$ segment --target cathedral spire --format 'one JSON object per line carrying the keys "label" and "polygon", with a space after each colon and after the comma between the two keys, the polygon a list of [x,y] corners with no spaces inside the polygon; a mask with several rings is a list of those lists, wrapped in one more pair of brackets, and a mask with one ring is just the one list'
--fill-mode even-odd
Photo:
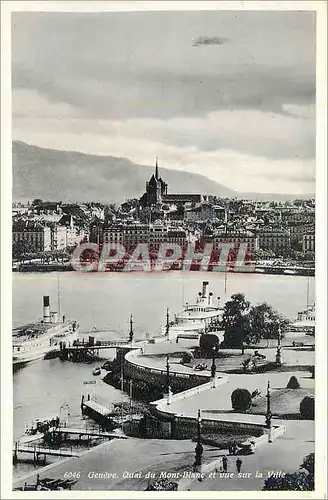
{"label": "cathedral spire", "polygon": [[158,165],[158,159],[156,156],[156,161],[155,176],[156,180],[160,179],[159,178]]}

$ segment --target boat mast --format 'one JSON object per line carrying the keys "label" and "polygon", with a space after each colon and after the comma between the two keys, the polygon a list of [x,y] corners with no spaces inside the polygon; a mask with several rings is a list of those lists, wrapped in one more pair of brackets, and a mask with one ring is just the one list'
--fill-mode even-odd
{"label": "boat mast", "polygon": [[124,396],[124,368],[123,370],[124,357],[121,352],[121,428],[123,433],[124,410],[123,408]]}
{"label": "boat mast", "polygon": [[308,269],[307,278],[307,289],[306,306],[306,310],[308,310],[309,306],[309,287],[310,281],[309,276],[310,278],[309,273],[310,275],[309,271],[309,267]]}
{"label": "boat mast", "polygon": [[[225,240],[227,236],[228,212],[228,202],[226,202],[225,207],[224,226],[225,236]],[[224,279],[224,290],[225,296],[227,293],[227,271],[228,261],[226,264]]]}
{"label": "boat mast", "polygon": [[59,277],[59,273],[57,276],[57,294],[58,310],[58,320],[60,321],[61,316],[60,305],[60,294]]}

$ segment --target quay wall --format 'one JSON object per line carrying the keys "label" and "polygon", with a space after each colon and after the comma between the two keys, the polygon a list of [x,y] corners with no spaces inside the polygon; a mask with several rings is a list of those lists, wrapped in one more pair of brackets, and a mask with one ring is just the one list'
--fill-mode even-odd
{"label": "quay wall", "polygon": [[[166,370],[162,370],[157,368],[151,368],[148,366],[142,365],[142,361],[138,357],[142,353],[142,349],[137,349],[126,354],[125,358],[124,369],[125,375],[135,380],[140,380],[150,384],[152,383],[159,384],[166,386],[166,376],[167,378]],[[171,388],[173,392],[179,392],[184,391],[187,389],[196,388],[201,385],[206,383],[210,380],[210,375],[200,374],[190,374],[182,371],[178,371],[178,369],[172,370],[172,367],[170,373],[170,378]]]}
{"label": "quay wall", "polygon": [[[172,411],[166,396],[162,399],[150,403],[151,409],[150,414],[146,417],[141,431],[140,425],[138,429],[144,437],[149,438],[190,439],[195,438],[197,431],[197,418],[195,417]],[[217,435],[223,432],[237,436],[247,434],[254,437],[256,445],[268,442],[268,436],[265,432],[265,424],[263,416],[263,424],[245,420],[241,416],[240,420],[231,420],[207,417],[203,412],[201,424],[203,437]],[[170,372],[171,389],[180,391],[170,396],[170,403],[193,396],[207,390],[211,390],[214,386],[214,382],[209,375],[201,374],[190,374],[177,370]],[[166,371],[142,365],[142,361],[139,357],[143,349],[128,352],[125,357],[125,371],[129,376],[148,382],[155,381],[166,385]],[[273,424],[272,431],[272,438],[275,439],[286,432],[286,426]],[[228,376],[219,376],[215,380],[215,387],[228,382]]]}

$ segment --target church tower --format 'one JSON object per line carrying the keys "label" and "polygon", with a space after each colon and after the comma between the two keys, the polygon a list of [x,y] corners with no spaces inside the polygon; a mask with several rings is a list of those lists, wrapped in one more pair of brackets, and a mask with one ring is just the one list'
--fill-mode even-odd
{"label": "church tower", "polygon": [[155,178],[158,182],[159,177],[158,164],[158,159],[156,156],[156,161],[155,174]]}
{"label": "church tower", "polygon": [[161,204],[163,195],[167,194],[167,185],[162,179],[159,175],[158,159],[156,156],[155,172],[150,179],[146,184],[146,192],[140,200],[142,206],[148,206]]}

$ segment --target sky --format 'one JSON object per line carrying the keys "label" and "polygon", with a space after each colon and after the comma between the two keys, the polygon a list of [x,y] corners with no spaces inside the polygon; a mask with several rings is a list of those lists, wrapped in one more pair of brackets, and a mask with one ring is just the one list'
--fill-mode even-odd
{"label": "sky", "polygon": [[157,156],[160,166],[200,174],[239,192],[284,193],[294,194],[315,193],[315,13],[291,11],[193,11],[171,12],[64,13],[16,12],[12,14],[12,89],[13,139],[47,148],[81,151],[87,153],[125,157],[140,165],[153,165]]}

